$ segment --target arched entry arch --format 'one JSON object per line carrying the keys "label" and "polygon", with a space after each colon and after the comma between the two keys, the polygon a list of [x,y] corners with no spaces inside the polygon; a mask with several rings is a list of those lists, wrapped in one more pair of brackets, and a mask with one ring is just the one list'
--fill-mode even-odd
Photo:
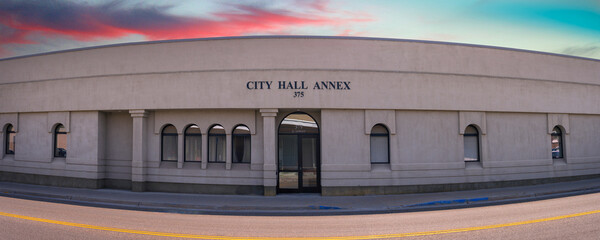
{"label": "arched entry arch", "polygon": [[318,124],[313,117],[303,112],[295,112],[288,115],[280,122],[278,132],[278,192],[320,192],[320,133]]}

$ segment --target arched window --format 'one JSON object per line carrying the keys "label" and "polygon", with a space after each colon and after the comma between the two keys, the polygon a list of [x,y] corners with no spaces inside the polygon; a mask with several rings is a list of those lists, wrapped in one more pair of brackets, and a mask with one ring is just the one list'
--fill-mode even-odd
{"label": "arched window", "polygon": [[389,133],[386,127],[380,124],[377,124],[372,128],[370,136],[370,155],[371,163],[390,163],[389,156]]}
{"label": "arched window", "polygon": [[58,157],[65,158],[67,155],[67,134],[66,129],[62,124],[58,124],[55,128],[54,133],[54,157]]}
{"label": "arched window", "polygon": [[16,133],[14,130],[13,126],[9,124],[6,128],[5,134],[6,138],[5,141],[5,154],[14,154],[15,152],[15,139]]}
{"label": "arched window", "polygon": [[464,161],[467,162],[480,161],[479,146],[479,135],[478,131],[474,126],[470,125],[466,127],[463,137],[464,135]]}
{"label": "arched window", "polygon": [[250,154],[251,144],[250,140],[251,138],[250,131],[248,127],[243,125],[239,125],[233,130],[232,139],[232,162],[237,163],[250,163]]}
{"label": "arched window", "polygon": [[552,158],[555,159],[559,159],[564,157],[563,138],[561,129],[557,126],[555,126],[551,134],[552,154]]}
{"label": "arched window", "polygon": [[168,125],[163,128],[161,135],[161,145],[162,143],[161,152],[162,150],[161,157],[161,161],[178,161],[178,153],[177,149],[178,143],[178,136],[176,128],[172,125]]}
{"label": "arched window", "polygon": [[184,140],[185,144],[184,145],[184,150],[185,154],[184,157],[184,161],[201,161],[201,131],[197,125],[191,125],[186,129],[185,134]]}
{"label": "arched window", "polygon": [[208,162],[225,162],[226,137],[226,133],[224,128],[220,125],[215,125],[210,128],[208,135],[208,149],[209,157]]}

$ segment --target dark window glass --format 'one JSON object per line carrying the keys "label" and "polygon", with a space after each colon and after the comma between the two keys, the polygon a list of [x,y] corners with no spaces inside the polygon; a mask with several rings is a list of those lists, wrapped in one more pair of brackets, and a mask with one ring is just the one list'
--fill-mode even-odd
{"label": "dark window glass", "polygon": [[161,160],[164,161],[177,161],[178,159],[178,153],[177,149],[178,143],[177,144],[178,138],[178,136],[176,128],[172,125],[167,125],[163,130],[161,134],[162,147],[162,151]]}
{"label": "dark window glass", "polygon": [[208,137],[208,153],[209,157],[208,162],[225,162],[225,156],[226,140],[225,129],[220,125],[215,125],[209,130]]}
{"label": "dark window glass", "polygon": [[250,153],[251,145],[250,141],[251,137],[249,128],[243,125],[239,125],[233,130],[232,141],[232,146],[233,156],[232,161],[235,163],[250,163]]}
{"label": "dark window glass", "polygon": [[370,138],[370,155],[371,163],[389,163],[389,133],[386,127],[382,125],[378,124],[373,127],[371,131]]}
{"label": "dark window glass", "polygon": [[185,161],[201,161],[201,133],[199,127],[196,125],[191,125],[186,129],[185,134],[185,139],[184,137],[185,145],[184,144],[185,151]]}
{"label": "dark window glass", "polygon": [[298,137],[297,135],[291,135],[278,135],[279,149],[278,153],[279,155],[279,170],[283,170],[290,171],[299,170],[298,161],[299,161],[298,156],[299,156]]}
{"label": "dark window glass", "polygon": [[559,127],[555,127],[551,135],[552,153],[552,158],[555,159],[563,158],[564,157],[563,148],[563,138],[561,129]]}
{"label": "dark window glass", "polygon": [[66,128],[61,124],[60,124],[55,128],[54,135],[54,157],[58,157],[65,158],[67,155],[67,135]]}
{"label": "dark window glass", "polygon": [[5,149],[5,153],[8,154],[14,154],[15,152],[15,139],[16,133],[12,125],[8,125],[5,132],[6,136],[5,142],[6,144]]}
{"label": "dark window glass", "polygon": [[479,134],[476,128],[475,127],[470,125],[466,128],[463,136],[464,138],[464,161],[478,161],[480,160],[479,155]]}

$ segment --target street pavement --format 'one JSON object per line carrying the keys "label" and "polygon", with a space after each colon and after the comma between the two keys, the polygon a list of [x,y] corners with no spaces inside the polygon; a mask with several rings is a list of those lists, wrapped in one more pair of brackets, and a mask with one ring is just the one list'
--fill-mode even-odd
{"label": "street pavement", "polygon": [[100,207],[134,210],[196,214],[237,215],[270,216],[297,215],[337,215],[387,213],[424,211],[494,205],[529,201],[600,192],[600,178],[548,184],[464,191],[412,194],[355,196],[322,196],[318,194],[282,194],[272,197],[248,195],[216,195],[149,192],[132,192],[127,190],[67,188],[35,185],[6,182],[0,182],[0,196]]}

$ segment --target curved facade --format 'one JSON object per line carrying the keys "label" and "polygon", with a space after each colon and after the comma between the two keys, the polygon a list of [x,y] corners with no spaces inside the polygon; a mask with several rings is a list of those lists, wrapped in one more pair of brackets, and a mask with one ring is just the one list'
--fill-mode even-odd
{"label": "curved facade", "polygon": [[138,191],[159,191],[271,195],[281,192],[320,192],[325,195],[387,194],[467,189],[550,182],[600,176],[600,61],[551,54],[469,45],[384,39],[317,37],[240,37],[126,44],[59,52],[0,60],[0,123],[3,141],[0,168],[2,180],[62,186],[123,188]]}

